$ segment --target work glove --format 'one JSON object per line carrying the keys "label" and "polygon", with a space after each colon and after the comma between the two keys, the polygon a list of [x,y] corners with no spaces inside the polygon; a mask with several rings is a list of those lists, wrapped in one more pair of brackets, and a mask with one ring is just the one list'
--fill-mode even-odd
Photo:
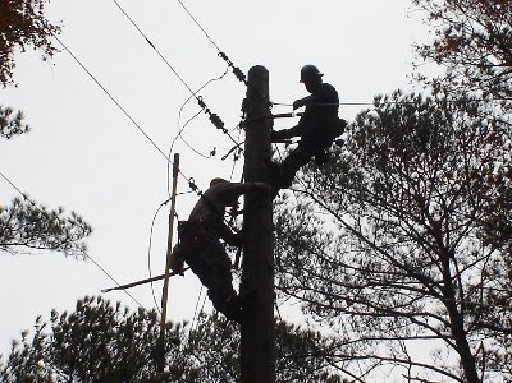
{"label": "work glove", "polygon": [[300,100],[297,100],[292,103],[293,110],[295,110],[303,106],[304,106],[304,102],[301,98]]}

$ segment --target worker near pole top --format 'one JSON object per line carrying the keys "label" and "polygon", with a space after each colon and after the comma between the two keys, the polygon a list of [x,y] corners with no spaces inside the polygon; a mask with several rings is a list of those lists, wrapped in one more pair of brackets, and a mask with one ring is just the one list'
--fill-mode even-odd
{"label": "worker near pole top", "polygon": [[271,167],[272,183],[275,188],[286,188],[290,187],[297,171],[314,157],[316,162],[320,166],[326,163],[329,158],[329,149],[336,138],[342,134],[347,122],[338,118],[339,100],[338,94],[334,87],[330,84],[323,82],[323,75],[315,65],[306,65],[301,69],[300,80],[305,86],[310,95],[301,99],[294,101],[292,106],[294,110],[305,106],[305,111],[302,115],[297,125],[289,129],[278,131],[272,131],[272,141],[277,142],[294,137],[300,137],[297,148],[291,151],[288,156],[281,164],[273,163]]}
{"label": "worker near pole top", "polygon": [[210,183],[210,187],[202,195],[190,214],[188,220],[179,222],[178,227],[178,243],[174,246],[172,268],[174,273],[179,274],[183,273],[185,261],[207,289],[208,295],[215,309],[222,313],[229,319],[241,323],[244,302],[251,296],[240,297],[234,289],[231,271],[231,261],[220,239],[223,239],[225,243],[234,246],[241,246],[242,242],[241,233],[234,233],[225,222],[224,217],[225,209],[236,205],[239,196],[250,192],[271,193],[271,186],[261,183],[232,183],[221,178],[213,178]]}

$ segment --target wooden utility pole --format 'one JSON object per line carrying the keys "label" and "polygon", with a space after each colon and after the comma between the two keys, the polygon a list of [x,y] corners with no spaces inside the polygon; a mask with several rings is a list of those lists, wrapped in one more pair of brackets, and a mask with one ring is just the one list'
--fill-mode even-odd
{"label": "wooden utility pole", "polygon": [[[247,193],[244,198],[244,213],[243,230],[244,236],[241,293],[243,294],[252,289],[257,291],[255,298],[250,300],[244,308],[244,318],[241,328],[241,383],[275,383],[275,356],[274,281],[273,196],[260,193]],[[270,182],[269,163],[271,155],[270,134],[272,123],[270,112],[269,89],[269,73],[264,66],[253,66],[248,73],[247,95],[244,104],[244,110],[246,114],[246,129],[244,173],[244,182]]]}
{"label": "wooden utility pole", "polygon": [[169,214],[169,222],[168,243],[166,255],[166,260],[164,276],[164,283],[162,299],[159,340],[157,345],[158,351],[158,357],[157,366],[158,370],[157,377],[158,381],[162,381],[165,365],[165,329],[168,294],[169,286],[170,268],[172,264],[173,251],[173,239],[176,195],[177,191],[177,187],[179,167],[179,154],[175,152],[173,160],[173,181],[171,201],[171,206]]}

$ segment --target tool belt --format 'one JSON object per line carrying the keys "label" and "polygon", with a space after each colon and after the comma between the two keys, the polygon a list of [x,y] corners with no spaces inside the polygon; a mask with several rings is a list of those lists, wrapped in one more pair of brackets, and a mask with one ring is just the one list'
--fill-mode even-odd
{"label": "tool belt", "polygon": [[338,118],[333,119],[328,122],[327,126],[327,132],[330,139],[333,140],[337,138],[343,134],[345,129],[348,124],[346,120]]}
{"label": "tool belt", "polygon": [[201,221],[193,220],[195,221],[178,221],[178,241],[184,255],[197,252],[203,249],[205,245],[215,238],[215,233],[212,227]]}

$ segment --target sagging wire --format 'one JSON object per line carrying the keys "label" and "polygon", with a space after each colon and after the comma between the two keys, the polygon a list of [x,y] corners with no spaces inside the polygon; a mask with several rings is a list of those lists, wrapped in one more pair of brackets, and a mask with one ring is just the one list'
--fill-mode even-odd
{"label": "sagging wire", "polygon": [[[120,104],[112,95],[99,81],[71,51],[56,35],[55,37],[57,40],[74,60],[75,60],[80,67],[95,83],[123,113],[132,123],[144,136],[159,153],[164,157],[168,164],[173,164],[173,161],[158,146],[155,142],[134,119]],[[186,175],[180,170],[178,170],[179,174],[185,179],[186,179],[189,185],[194,185],[193,178]],[[196,185],[194,191],[198,190]],[[202,193],[200,189],[198,193]]]}
{"label": "sagging wire", "polygon": [[226,53],[222,51],[218,45],[215,42],[209,35],[202,26],[183,3],[181,0],[177,0],[178,2],[185,11],[193,21],[196,25],[203,33],[216,49],[217,49],[219,57],[221,57],[228,65],[232,69],[233,73],[238,80],[243,83],[247,86],[247,80],[245,74],[237,67],[233,63],[229,58]]}
{"label": "sagging wire", "polygon": [[181,129],[180,124],[181,114],[183,110],[187,104],[192,98],[196,97],[197,94],[204,89],[214,81],[218,81],[222,79],[228,74],[229,68],[225,68],[227,69],[218,77],[212,78],[210,79],[193,93],[192,95],[187,98],[180,108],[178,114],[178,120],[177,125],[178,129],[178,133],[173,140],[170,148],[169,153],[172,153],[172,149],[177,138],[181,138],[181,135],[183,132],[190,119],[187,122]]}
{"label": "sagging wire", "polygon": [[[151,224],[147,254],[147,269],[148,267],[149,278],[153,277],[152,273],[151,264],[151,255],[152,241],[153,231],[155,224],[156,219],[158,214],[162,208],[166,206],[171,200],[170,198],[160,204],[155,213]],[[153,281],[150,282],[152,296],[157,310],[161,315],[161,310],[160,306],[157,302],[156,295],[154,290]]]}
{"label": "sagging wire", "polygon": [[[227,68],[219,77],[213,78],[209,80],[199,88],[190,96],[186,99],[180,108],[178,114],[178,119],[177,123],[178,131],[172,142],[168,152],[169,159],[173,151],[176,140],[179,138],[193,151],[200,155],[203,154],[198,152],[181,136],[184,130],[192,120],[198,116],[202,112],[200,111],[187,120],[187,122],[180,128],[181,115],[185,107],[191,99],[195,97],[197,94],[199,92],[215,81],[218,81],[222,79],[227,75],[229,68]],[[167,182],[170,186],[170,173],[171,175],[170,167],[171,163],[167,163]],[[169,195],[170,197],[170,190],[168,190]],[[214,148],[210,154],[216,149]]]}
{"label": "sagging wire", "polygon": [[222,131],[229,136],[229,132],[227,130],[224,126],[224,123],[217,114],[213,113],[206,105],[203,99],[199,96],[197,96],[191,88],[178,73],[175,69],[155,45],[149,38],[141,29],[135,22],[131,16],[126,12],[116,0],[112,0],[115,4],[132,25],[146,41],[150,46],[158,55],[164,62],[167,66],[174,74],[180,81],[196,99],[200,107],[208,114],[210,122],[218,129]]}
{"label": "sagging wire", "polygon": [[[83,250],[79,250],[84,257],[84,259],[88,259],[105,275],[114,283],[118,286],[120,286],[120,284],[100,263],[90,256],[87,252]],[[21,191],[21,189],[16,186],[4,173],[0,171],[0,176],[8,183],[22,196],[24,200],[32,204],[33,207],[41,213],[43,212],[35,203],[28,199],[26,194]],[[133,295],[126,291],[125,290],[125,294],[129,297],[140,307],[145,308]],[[55,219],[59,220],[59,216]],[[83,223],[82,225],[81,225],[83,230]]]}
{"label": "sagging wire", "polygon": [[111,94],[99,81],[71,51],[57,36],[53,36],[63,47],[74,60],[80,66],[82,70],[86,72],[89,76],[96,84],[110,99],[136,127],[145,137],[158,152],[160,152],[168,162],[172,163],[172,161],[158,146],[155,142],[144,130],[124,108],[120,104]]}

